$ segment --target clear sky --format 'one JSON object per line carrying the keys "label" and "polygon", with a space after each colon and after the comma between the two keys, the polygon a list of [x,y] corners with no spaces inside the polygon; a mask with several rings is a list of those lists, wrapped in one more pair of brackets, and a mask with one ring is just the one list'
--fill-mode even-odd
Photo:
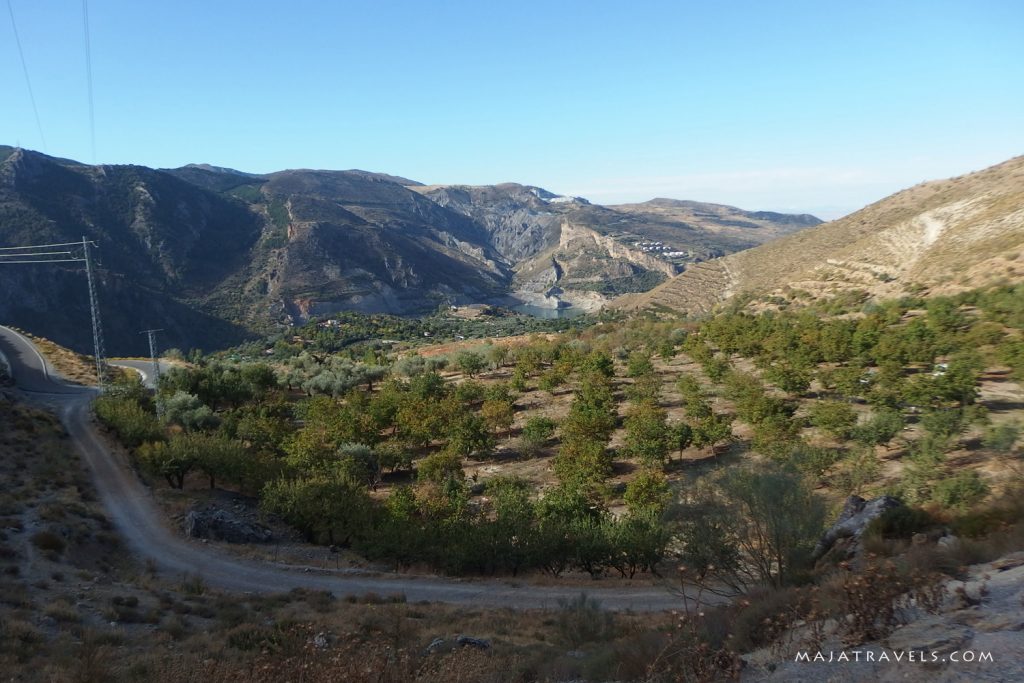
{"label": "clear sky", "polygon": [[172,167],[199,161],[256,172],[302,167],[383,171],[430,183],[523,182],[605,203],[645,200],[657,196],[730,203],[744,208],[813,212],[832,218],[922,180],[961,174],[1024,153],[1024,2],[1017,0],[772,1],[445,1],[89,0],[95,121],[95,156],[91,144],[82,2],[78,0],[11,0],[46,145],[40,137],[5,1],[0,4],[0,141],[88,162]]}

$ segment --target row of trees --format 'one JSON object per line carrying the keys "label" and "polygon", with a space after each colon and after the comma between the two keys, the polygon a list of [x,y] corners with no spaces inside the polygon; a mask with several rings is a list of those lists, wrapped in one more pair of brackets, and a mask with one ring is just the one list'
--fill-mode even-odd
{"label": "row of trees", "polygon": [[307,533],[311,539],[326,543],[348,543],[372,558],[389,561],[400,567],[427,564],[453,574],[476,573],[514,574],[536,568],[557,576],[570,569],[588,572],[595,576],[611,570],[628,577],[642,571],[653,571],[665,554],[670,535],[651,508],[640,508],[616,520],[579,490],[561,486],[534,500],[525,481],[501,477],[488,482],[483,505],[472,505],[465,486],[451,478],[442,484],[397,488],[382,506],[367,505],[365,495],[338,482],[332,489],[325,481],[300,483],[281,479],[270,487],[265,504]]}
{"label": "row of trees", "polygon": [[[756,315],[736,311],[709,319],[683,346],[735,405],[737,417],[753,427],[752,447],[780,462],[791,463],[815,479],[827,475],[832,485],[856,494],[875,481],[881,468],[873,448],[890,442],[903,432],[908,412],[921,428],[922,436],[908,443],[901,493],[912,502],[936,501],[951,506],[970,504],[984,495],[986,488],[976,473],[953,473],[945,463],[945,454],[958,445],[958,437],[970,423],[987,421],[986,411],[975,405],[981,373],[987,363],[1007,359],[1004,324],[1014,320],[1020,305],[1010,293],[997,291],[965,297],[894,301],[872,306],[860,317],[822,317],[817,309]],[[730,369],[733,354],[749,357],[758,369],[758,375]],[[801,434],[808,423],[836,445],[812,445]],[[796,416],[800,398],[806,398],[816,381],[816,394],[805,416]],[[854,407],[861,402],[869,404],[870,413]],[[981,312],[964,309],[963,303],[973,303]],[[763,383],[770,382],[783,396]]]}

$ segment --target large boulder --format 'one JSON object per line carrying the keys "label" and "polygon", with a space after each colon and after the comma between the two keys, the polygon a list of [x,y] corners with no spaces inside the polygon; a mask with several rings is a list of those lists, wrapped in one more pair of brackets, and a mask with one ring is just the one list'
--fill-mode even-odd
{"label": "large boulder", "polygon": [[184,520],[184,530],[186,535],[192,538],[199,538],[216,540],[234,543],[264,543],[273,540],[273,535],[270,530],[258,524],[244,520],[225,510],[219,509],[194,510],[187,513]]}
{"label": "large boulder", "polygon": [[848,556],[856,556],[860,549],[860,538],[870,522],[882,515],[885,511],[904,506],[901,501],[890,496],[881,496],[869,501],[855,495],[847,498],[843,509],[834,525],[824,534],[817,544],[812,555],[814,560],[820,559],[841,539],[852,539],[847,545]]}

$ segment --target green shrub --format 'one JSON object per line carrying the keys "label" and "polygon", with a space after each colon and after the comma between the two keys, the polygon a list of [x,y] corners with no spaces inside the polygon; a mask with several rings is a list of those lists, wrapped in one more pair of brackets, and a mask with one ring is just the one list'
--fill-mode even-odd
{"label": "green shrub", "polygon": [[932,496],[934,501],[949,509],[964,509],[982,500],[989,493],[989,488],[976,471],[962,471],[940,481],[935,485]]}
{"label": "green shrub", "polygon": [[857,414],[849,403],[840,401],[827,400],[815,402],[811,407],[810,418],[812,424],[838,439],[847,439],[857,421]]}
{"label": "green shrub", "polygon": [[852,437],[860,443],[868,446],[881,445],[889,442],[903,429],[905,422],[901,413],[891,409],[882,409],[865,422],[854,427],[851,431]]}
{"label": "green shrub", "polygon": [[937,521],[926,511],[918,507],[901,506],[884,511],[879,517],[871,521],[866,530],[866,534],[878,537],[890,539],[896,538],[903,539],[910,539],[914,534],[923,532],[935,525]]}
{"label": "green shrub", "polygon": [[529,418],[523,428],[520,438],[520,451],[527,456],[535,456],[548,440],[553,436],[556,426],[555,420],[544,416],[534,416]]}
{"label": "green shrub", "polygon": [[227,635],[227,643],[229,647],[242,651],[269,650],[277,649],[281,642],[281,633],[270,629],[266,627],[253,624],[242,624],[230,630]]}
{"label": "green shrub", "polygon": [[145,410],[135,399],[111,395],[106,395],[95,399],[94,408],[97,418],[106,426],[115,432],[119,440],[128,448],[135,448],[148,441],[161,441],[164,437],[163,429],[155,415]]}
{"label": "green shrub", "polygon": [[1012,451],[1015,444],[1020,435],[1021,430],[1019,425],[1015,423],[1005,423],[993,426],[988,429],[984,437],[983,442],[986,448],[1002,453],[1008,453]]}
{"label": "green shrub", "polygon": [[31,538],[32,543],[41,550],[59,553],[65,549],[66,544],[63,538],[53,532],[44,530],[35,533]]}
{"label": "green shrub", "polygon": [[602,609],[600,602],[582,593],[576,598],[559,600],[560,609],[556,619],[558,637],[561,644],[574,650],[587,643],[607,641],[613,638],[615,634],[614,615]]}

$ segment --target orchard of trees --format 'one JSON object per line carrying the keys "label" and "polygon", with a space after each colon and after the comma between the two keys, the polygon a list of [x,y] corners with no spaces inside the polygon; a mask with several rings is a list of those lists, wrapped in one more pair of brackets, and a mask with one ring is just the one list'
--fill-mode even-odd
{"label": "orchard of trees", "polygon": [[[452,573],[582,572],[632,574],[656,571],[672,548],[694,571],[714,572],[718,582],[731,586],[780,585],[796,576],[825,521],[818,487],[837,495],[881,491],[878,449],[899,446],[902,475],[885,488],[912,503],[965,509],[986,496],[988,484],[976,474],[952,469],[946,460],[968,430],[988,420],[976,397],[983,369],[1003,363],[1024,377],[1024,308],[1018,288],[1003,288],[946,298],[887,302],[853,311],[815,308],[755,314],[733,309],[699,323],[637,319],[528,340],[518,345],[490,344],[435,358],[369,346],[360,354],[333,352],[327,341],[259,363],[196,357],[194,364],[167,372],[155,397],[129,384],[96,401],[97,416],[131,449],[144,471],[180,490],[190,482],[248,492],[315,542],[352,547],[367,557],[401,567],[423,564]],[[547,456],[553,478],[542,485],[513,476],[466,477],[473,463]],[[1019,429],[1004,423],[986,428],[984,448],[1014,454]],[[609,484],[622,460],[632,468],[624,491]],[[565,406],[557,414],[537,409],[537,401]]]}

